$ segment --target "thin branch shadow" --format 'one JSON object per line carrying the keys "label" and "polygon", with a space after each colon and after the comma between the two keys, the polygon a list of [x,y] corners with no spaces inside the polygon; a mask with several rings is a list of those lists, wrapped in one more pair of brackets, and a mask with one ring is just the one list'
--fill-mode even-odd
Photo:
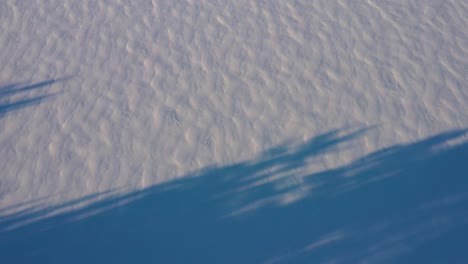
{"label": "thin branch shadow", "polygon": [[257,159],[222,167],[211,167],[191,174],[178,180],[122,195],[114,195],[79,209],[18,225],[21,221],[47,215],[47,209],[26,211],[0,219],[0,259],[6,263],[91,263],[289,263],[467,263],[468,205],[468,153],[467,130],[450,131],[412,144],[394,146],[368,155],[338,168],[311,173],[304,170],[317,158],[333,151],[340,151],[339,145],[356,140],[367,131],[349,132],[334,131],[318,136],[299,146],[283,145],[266,152]]}
{"label": "thin branch shadow", "polygon": [[[58,82],[65,81],[72,77],[63,77],[65,78],[53,79],[48,80],[41,82],[32,84],[22,83],[16,83],[3,86],[0,86],[0,118],[7,114],[7,113],[21,109],[25,107],[36,105],[41,103],[46,100],[51,98],[57,94],[55,93],[49,93],[38,95],[32,95],[31,92],[38,91],[48,86],[50,86]],[[19,94],[23,97],[20,99],[11,100],[10,98]]]}

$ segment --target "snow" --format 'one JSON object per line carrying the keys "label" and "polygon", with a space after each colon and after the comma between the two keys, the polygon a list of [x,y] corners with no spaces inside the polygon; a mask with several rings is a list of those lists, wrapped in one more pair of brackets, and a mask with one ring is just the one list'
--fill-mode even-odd
{"label": "snow", "polygon": [[[287,0],[283,1],[245,0],[100,0],[38,0],[30,1],[6,0],[0,2],[0,228],[0,245],[9,245],[9,252],[0,250],[0,258],[16,264],[8,256],[42,256],[44,260],[60,249],[65,257],[74,247],[65,248],[52,237],[81,233],[84,240],[94,235],[94,227],[117,217],[122,220],[102,231],[103,256],[96,257],[98,243],[88,245],[89,253],[99,259],[112,253],[115,232],[129,228],[120,238],[130,243],[144,232],[164,232],[164,225],[173,221],[169,229],[183,237],[213,225],[224,237],[209,234],[207,239],[191,240],[181,246],[196,261],[207,252],[196,254],[197,242],[206,247],[215,247],[214,239],[244,244],[238,258],[225,249],[208,260],[220,263],[231,257],[233,262],[298,261],[309,251],[321,251],[315,261],[333,261],[322,248],[347,239],[352,234],[356,240],[354,252],[336,256],[335,261],[361,261],[380,262],[399,256],[424,240],[419,234],[432,238],[430,230],[438,231],[449,242],[456,240],[444,233],[464,225],[458,211],[424,206],[434,200],[458,209],[466,202],[462,172],[466,165],[466,129],[468,125],[468,2],[461,0]],[[400,216],[409,212],[394,206],[391,214],[380,212],[362,220],[370,226],[368,231],[342,207],[361,205],[361,187],[415,174],[414,178],[423,181],[422,173],[435,183],[421,189],[421,195],[402,194],[418,215]],[[288,236],[279,231],[276,239],[284,241],[258,248],[254,242],[276,240],[271,232],[295,224],[288,216],[300,217],[299,204],[319,217],[323,212],[313,206],[322,201],[331,207],[323,215],[338,218],[318,220],[308,214],[304,219],[314,220],[310,233],[298,230],[309,226],[300,222]],[[143,223],[124,212],[144,214],[133,201],[156,206]],[[153,242],[165,250],[173,249],[177,243],[145,235],[146,242]],[[268,221],[271,208],[279,220],[255,233],[252,227]],[[188,224],[185,229],[180,221],[198,210],[206,213],[193,221],[206,221]],[[355,203],[315,198],[328,195],[349,195]],[[376,190],[397,192],[398,186],[383,184],[369,193],[381,198]],[[353,235],[360,230],[374,243],[373,247]],[[437,210],[453,212],[457,220],[440,217]],[[163,188],[161,196],[143,198],[156,189]],[[53,231],[32,237],[27,233],[45,229]],[[44,240],[50,241],[49,247],[42,251],[36,247]],[[129,250],[129,256],[143,256],[147,253]],[[427,170],[422,164],[430,164],[440,174]],[[158,227],[157,220],[161,213],[167,214]],[[394,180],[411,189],[412,183]],[[225,228],[234,228],[240,235],[231,234]],[[407,229],[396,232],[399,222]],[[446,186],[437,178],[448,177]],[[332,175],[331,179],[318,180],[324,175]],[[22,253],[20,244],[29,241]],[[218,217],[229,223],[218,224]],[[421,215],[434,218],[432,223]],[[201,210],[203,201],[209,206]]]}

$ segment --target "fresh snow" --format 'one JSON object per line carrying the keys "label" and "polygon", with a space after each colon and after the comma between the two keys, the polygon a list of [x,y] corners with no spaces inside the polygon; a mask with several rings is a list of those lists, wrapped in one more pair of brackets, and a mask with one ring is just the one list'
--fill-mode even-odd
{"label": "fresh snow", "polygon": [[[179,181],[215,168],[225,168],[286,152],[287,145],[294,150],[316,138],[336,130],[338,135],[361,131],[326,153],[319,153],[309,160],[293,161],[307,152],[283,160],[294,164],[277,173],[275,159],[261,164],[261,169],[278,177],[296,175],[276,188],[307,183],[303,176],[346,168],[350,164],[378,156],[450,131],[468,128],[468,0],[292,0],[276,1],[254,0],[31,0],[0,0],[0,228],[14,230],[56,215],[77,210],[114,196],[130,194]],[[291,205],[303,199],[314,188],[304,186],[301,192],[253,202],[244,207],[228,210],[221,218],[247,215],[266,204]],[[329,234],[310,238],[310,245],[263,259],[252,258],[242,261],[288,261],[308,250],[344,238],[338,229]],[[440,148],[462,144],[467,138],[463,133],[440,144]],[[355,188],[351,182],[339,188],[338,193]],[[229,175],[240,178],[252,172],[233,169],[243,175]],[[343,177],[356,174],[355,170],[343,172]],[[380,228],[376,222],[374,235],[378,235]],[[273,179],[254,183],[260,185]]]}

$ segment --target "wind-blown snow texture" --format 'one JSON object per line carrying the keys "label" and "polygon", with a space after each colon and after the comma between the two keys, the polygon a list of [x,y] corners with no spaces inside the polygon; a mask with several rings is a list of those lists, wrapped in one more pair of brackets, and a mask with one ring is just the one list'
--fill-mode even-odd
{"label": "wind-blown snow texture", "polygon": [[379,149],[401,143],[410,143],[448,130],[468,127],[468,1],[458,0],[320,0],[275,1],[247,0],[137,0],[133,1],[115,0],[40,0],[32,1],[0,0],[0,215],[14,213],[30,206],[48,206],[111,190],[131,191],[176,179],[192,171],[212,165],[226,165],[250,159],[265,150],[289,141],[301,143],[314,136],[334,129],[374,127],[364,137],[359,147],[341,149],[323,156],[306,170],[318,171],[337,167]]}

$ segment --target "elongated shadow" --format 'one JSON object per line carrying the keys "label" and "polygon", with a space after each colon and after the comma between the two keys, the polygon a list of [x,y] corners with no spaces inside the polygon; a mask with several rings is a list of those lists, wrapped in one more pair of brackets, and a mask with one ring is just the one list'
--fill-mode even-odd
{"label": "elongated shadow", "polygon": [[300,146],[284,145],[267,152],[257,159],[223,167],[213,167],[188,175],[182,179],[128,194],[110,197],[80,209],[44,219],[13,229],[8,227],[31,216],[37,217],[39,211],[25,212],[20,216],[14,216],[0,224],[0,259],[6,263],[87,263],[91,262],[122,263],[386,263],[466,263],[468,256],[464,246],[468,244],[468,178],[468,146],[466,129],[448,132],[411,144],[395,146],[373,153],[339,168],[313,173],[300,172],[317,158],[331,151],[339,151],[339,145],[357,138],[363,131],[345,134],[335,131],[319,136]]}
{"label": "elongated shadow", "polygon": [[[55,83],[69,79],[71,77],[67,77],[63,78],[57,79],[52,79],[34,84],[18,83],[2,86],[0,88],[0,118],[6,114],[10,112],[18,110],[25,107],[36,105],[42,102],[47,99],[49,99],[55,95],[55,93],[41,93],[41,89],[54,84]],[[21,98],[17,99],[11,100],[11,97],[19,95],[17,94],[21,94]],[[32,95],[31,93],[37,90],[36,94],[39,93],[39,95]]]}

